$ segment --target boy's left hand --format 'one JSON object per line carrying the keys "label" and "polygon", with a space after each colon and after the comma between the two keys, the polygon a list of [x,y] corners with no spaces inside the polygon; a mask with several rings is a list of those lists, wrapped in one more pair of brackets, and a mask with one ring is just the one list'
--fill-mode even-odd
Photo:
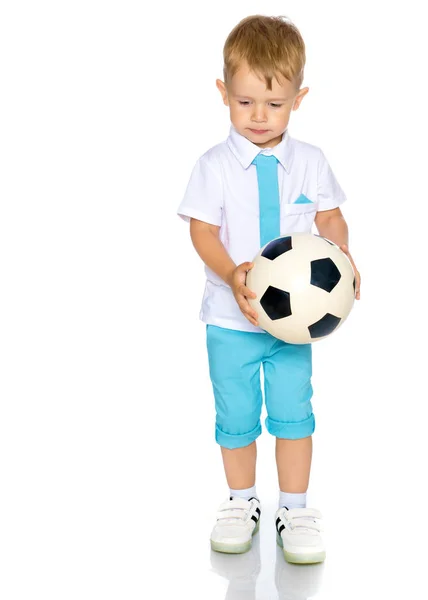
{"label": "boy's left hand", "polygon": [[354,270],[356,281],[355,280],[356,290],[356,299],[359,300],[360,298],[360,290],[361,278],[360,274],[357,269],[352,257],[349,252],[348,246],[346,245],[342,245],[341,244],[340,249],[346,254],[350,261]]}

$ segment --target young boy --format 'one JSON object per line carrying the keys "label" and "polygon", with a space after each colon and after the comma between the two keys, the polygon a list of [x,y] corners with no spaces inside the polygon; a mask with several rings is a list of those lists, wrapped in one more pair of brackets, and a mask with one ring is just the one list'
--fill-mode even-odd
{"label": "young boy", "polygon": [[[246,552],[251,546],[252,536],[258,529],[261,510],[255,487],[256,439],[261,433],[260,417],[262,405],[260,370],[263,365],[267,431],[276,437],[276,458],[280,491],[279,506],[275,519],[278,543],[283,546],[285,560],[297,563],[315,563],[324,561],[325,550],[321,535],[321,513],[306,507],[312,452],[312,435],[315,425],[311,402],[311,344],[293,345],[278,340],[258,327],[257,316],[247,300],[256,295],[245,286],[246,275],[260,247],[275,237],[293,232],[310,232],[314,222],[319,234],[335,242],[350,258],[356,274],[356,299],[360,297],[360,276],[348,251],[348,229],[339,207],[346,199],[320,149],[290,137],[287,128],[291,111],[297,110],[309,89],[302,87],[306,48],[299,32],[286,18],[255,15],[243,19],[229,34],[224,47],[224,81],[216,82],[224,103],[230,110],[231,129],[227,140],[209,149],[196,163],[178,212],[183,219],[190,222],[190,233],[194,247],[204,262],[207,279],[200,316],[206,324],[209,367],[216,405],[216,441],[220,445],[230,496],[219,508],[211,539],[212,550],[229,553]],[[276,179],[267,183],[267,170]]]}

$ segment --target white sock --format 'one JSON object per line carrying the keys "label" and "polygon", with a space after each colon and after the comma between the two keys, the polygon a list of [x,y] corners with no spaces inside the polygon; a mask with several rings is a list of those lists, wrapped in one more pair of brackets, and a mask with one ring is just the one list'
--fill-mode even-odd
{"label": "white sock", "polygon": [[289,509],[296,508],[306,508],[306,493],[289,493],[280,491],[279,502],[279,508],[284,507]]}
{"label": "white sock", "polygon": [[246,489],[242,489],[238,490],[230,488],[230,497],[235,497],[242,498],[248,500],[253,497],[257,498],[256,490],[256,486],[254,486]]}

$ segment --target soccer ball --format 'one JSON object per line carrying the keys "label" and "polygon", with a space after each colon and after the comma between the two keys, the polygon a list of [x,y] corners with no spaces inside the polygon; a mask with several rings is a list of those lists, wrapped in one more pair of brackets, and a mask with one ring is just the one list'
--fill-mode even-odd
{"label": "soccer ball", "polygon": [[264,246],[253,260],[254,267],[247,273],[246,284],[258,297],[248,299],[251,306],[258,314],[259,326],[275,337],[289,343],[298,344],[311,343],[322,339],[338,329],[348,316],[353,306],[355,298],[355,274],[351,263],[346,255],[337,245],[323,237],[310,233],[295,233],[272,240]]}

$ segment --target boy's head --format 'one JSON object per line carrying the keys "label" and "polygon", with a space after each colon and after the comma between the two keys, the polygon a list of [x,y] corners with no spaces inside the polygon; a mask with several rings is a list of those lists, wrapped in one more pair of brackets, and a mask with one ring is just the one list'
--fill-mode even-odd
{"label": "boy's head", "polygon": [[281,141],[282,135],[287,128],[291,111],[297,110],[303,98],[310,89],[300,89],[303,80],[305,61],[305,46],[302,38],[296,27],[284,17],[274,17],[254,15],[241,20],[228,35],[223,49],[224,61],[224,82],[218,79],[216,84],[222,95],[224,104],[230,108],[230,118],[233,125],[238,132],[260,147],[273,147]]}

